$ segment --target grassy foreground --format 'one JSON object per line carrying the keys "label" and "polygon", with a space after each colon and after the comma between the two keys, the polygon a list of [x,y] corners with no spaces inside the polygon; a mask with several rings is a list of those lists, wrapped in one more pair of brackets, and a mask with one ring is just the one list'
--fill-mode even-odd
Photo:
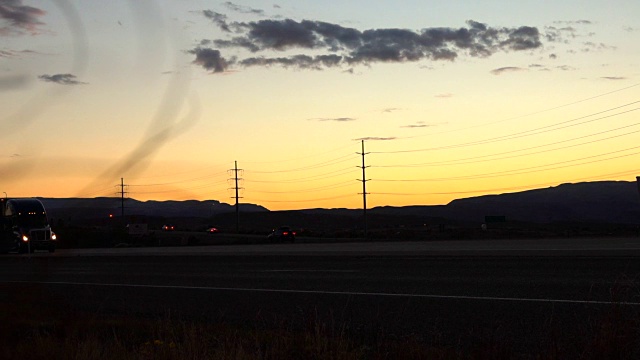
{"label": "grassy foreground", "polygon": [[435,335],[416,334],[401,336],[385,333],[383,329],[363,333],[345,324],[324,321],[312,316],[303,324],[292,325],[284,320],[247,324],[177,319],[167,314],[156,319],[148,316],[87,313],[52,301],[41,289],[24,287],[18,292],[7,292],[7,287],[0,287],[0,359],[63,359],[90,360],[113,359],[234,359],[275,359],[375,359],[533,359],[539,360],[572,359],[640,359],[640,307],[633,305],[615,304],[577,326],[579,331],[565,332],[567,324],[555,324],[550,316],[548,329],[540,337],[540,344],[524,351],[515,348],[507,337],[490,337],[470,343],[464,341],[465,334],[460,334],[458,340]]}
{"label": "grassy foreground", "polygon": [[161,320],[129,316],[60,313],[43,317],[42,313],[35,311],[18,316],[6,314],[3,318],[0,346],[0,359],[75,359],[79,360],[122,359],[357,359],[637,359],[639,347],[638,318],[631,319],[614,309],[604,318],[594,323],[590,333],[579,339],[563,339],[561,334],[553,334],[548,343],[529,354],[516,353],[507,345],[492,340],[463,347],[438,344],[435,339],[425,339],[415,335],[402,338],[380,334],[364,337],[345,328],[313,321],[303,328],[294,328],[284,324],[277,326],[244,326],[215,323],[202,323],[173,320],[168,316]]}

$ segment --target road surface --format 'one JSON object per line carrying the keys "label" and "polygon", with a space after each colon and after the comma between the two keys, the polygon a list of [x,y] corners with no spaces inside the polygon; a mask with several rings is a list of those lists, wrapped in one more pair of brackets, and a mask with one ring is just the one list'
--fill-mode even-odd
{"label": "road surface", "polygon": [[445,343],[474,342],[495,339],[511,343],[516,347],[536,347],[553,333],[582,335],[614,312],[626,318],[638,318],[640,313],[640,239],[634,238],[595,239],[443,241],[439,242],[311,243],[258,245],[60,250],[53,254],[43,253],[4,256],[0,258],[0,286],[8,297],[37,290],[46,300],[60,306],[98,313],[181,317],[198,320],[264,324],[290,322],[293,326],[311,320],[343,325],[360,332],[371,334],[378,332],[400,336],[419,334]]}

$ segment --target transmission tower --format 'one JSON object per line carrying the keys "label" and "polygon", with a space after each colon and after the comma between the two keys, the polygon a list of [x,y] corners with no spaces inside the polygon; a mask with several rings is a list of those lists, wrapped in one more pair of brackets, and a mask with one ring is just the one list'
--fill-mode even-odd
{"label": "transmission tower", "polygon": [[236,233],[239,233],[239,225],[240,221],[239,220],[240,216],[239,205],[239,199],[241,198],[239,195],[239,190],[242,189],[239,185],[239,181],[243,179],[239,177],[239,173],[243,169],[238,169],[237,162],[238,161],[234,161],[234,168],[229,170],[233,174],[233,178],[229,180],[233,180],[235,185],[232,189],[235,190],[235,199],[236,221]]}
{"label": "transmission tower", "polygon": [[121,178],[121,182],[119,186],[120,188],[121,204],[121,220],[124,226],[125,206],[124,207],[125,194],[128,192],[125,192],[125,186],[123,178]]}
{"label": "transmission tower", "polygon": [[361,165],[362,173],[362,179],[357,180],[362,182],[362,187],[363,189],[361,194],[363,195],[363,211],[364,239],[366,240],[368,236],[367,231],[367,199],[366,182],[371,180],[366,178],[366,168],[369,167],[365,165],[365,156],[369,153],[365,153],[364,140],[361,140],[362,152],[356,154],[360,154],[362,157],[362,167]]}

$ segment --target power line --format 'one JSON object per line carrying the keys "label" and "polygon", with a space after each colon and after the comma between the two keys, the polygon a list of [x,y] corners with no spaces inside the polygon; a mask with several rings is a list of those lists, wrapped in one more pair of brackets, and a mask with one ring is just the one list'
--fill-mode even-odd
{"label": "power line", "polygon": [[[549,183],[544,183],[524,185],[520,186],[485,189],[464,191],[442,192],[412,193],[400,193],[376,192],[373,194],[380,195],[405,196],[437,195],[452,195],[478,193],[494,193],[500,191],[526,189],[532,189],[555,185],[559,182],[547,182]],[[586,177],[563,181],[560,183],[577,182],[597,179],[605,177],[632,175],[636,175],[640,170],[640,169],[635,169],[629,171],[605,174],[594,176]]]}
{"label": "power line", "polygon": [[317,164],[304,167],[297,168],[284,170],[262,171],[251,170],[252,173],[266,174],[271,173],[276,173],[291,172],[309,170],[328,166],[337,164],[352,160],[352,155],[347,155],[334,159],[330,160]]}
{"label": "power line", "polygon": [[[515,153],[538,148],[550,146],[603,134],[636,126],[640,126],[640,123],[636,123],[618,128],[578,137],[551,143],[497,153],[486,155],[443,161],[413,164],[395,165],[381,165],[373,166],[371,167],[386,168],[417,167],[436,166],[443,166],[469,164],[473,164],[492,161],[508,159],[527,156],[535,155],[548,152],[562,150],[574,147],[586,145],[630,135],[640,132],[639,130],[595,140],[585,142],[561,147],[522,154],[496,158],[486,159],[486,158]],[[470,161],[476,159],[482,159],[484,160]]]}
{"label": "power line", "polygon": [[488,126],[510,121],[524,118],[571,106],[602,97],[624,91],[635,87],[640,86],[640,82],[632,85],[587,98],[575,101],[565,104],[541,110],[530,113],[492,122],[485,123],[461,128],[434,133],[429,134],[412,136],[408,137],[404,137],[403,139],[409,139],[428,136],[445,134],[448,133],[457,132],[476,128]]}
{"label": "power line", "polygon": [[549,132],[563,129],[605,119],[639,110],[640,108],[636,108],[615,114],[584,121],[579,123],[558,127],[557,126],[591,117],[597,115],[616,109],[634,104],[639,103],[640,101],[636,101],[631,103],[599,112],[565,121],[555,124],[515,133],[477,141],[456,144],[429,148],[392,151],[383,151],[371,152],[377,154],[386,154],[405,153],[431,151],[466,147],[470,146],[481,145],[520,138]]}
{"label": "power line", "polygon": [[312,202],[330,200],[343,198],[352,197],[355,195],[351,194],[343,194],[345,195],[340,195],[331,197],[319,198],[309,199],[287,200],[272,200],[256,199],[252,199],[252,201],[264,203],[293,203],[308,202]]}
{"label": "power line", "polygon": [[261,183],[288,183],[305,182],[312,181],[321,180],[347,174],[352,172],[354,168],[345,168],[347,169],[342,169],[327,173],[300,178],[285,180],[278,181],[272,180],[262,180],[244,179],[248,182]]}
{"label": "power line", "polygon": [[299,193],[316,192],[324,190],[330,190],[338,188],[345,187],[349,185],[353,185],[353,180],[350,180],[343,182],[314,188],[297,190],[277,191],[265,191],[251,190],[252,193],[270,193],[274,194],[293,193]]}
{"label": "power line", "polygon": [[289,159],[281,160],[268,161],[264,162],[252,161],[245,161],[245,163],[254,164],[269,164],[286,162],[295,161],[323,155],[348,148],[352,146],[351,144],[344,146],[331,150],[321,153],[311,155],[307,156]]}
{"label": "power line", "polygon": [[444,178],[422,179],[374,179],[374,181],[397,182],[418,182],[441,181],[467,180],[505,176],[519,175],[539,171],[545,171],[554,170],[576,166],[585,165],[605,161],[636,155],[640,154],[640,152],[616,156],[604,159],[594,160],[572,165],[567,165],[544,169],[544,167],[551,166],[589,159],[621,152],[640,148],[640,146],[638,146],[602,154],[596,155],[570,160],[554,163],[518,169],[464,176]]}

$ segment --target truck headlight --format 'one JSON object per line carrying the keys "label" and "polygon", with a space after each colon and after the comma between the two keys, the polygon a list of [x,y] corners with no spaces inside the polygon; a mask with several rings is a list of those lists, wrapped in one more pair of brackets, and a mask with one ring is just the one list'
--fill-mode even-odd
{"label": "truck headlight", "polygon": [[23,242],[27,242],[29,241],[29,237],[26,235],[22,235],[22,240]]}
{"label": "truck headlight", "polygon": [[57,240],[57,237],[55,233],[51,232],[51,240]]}

